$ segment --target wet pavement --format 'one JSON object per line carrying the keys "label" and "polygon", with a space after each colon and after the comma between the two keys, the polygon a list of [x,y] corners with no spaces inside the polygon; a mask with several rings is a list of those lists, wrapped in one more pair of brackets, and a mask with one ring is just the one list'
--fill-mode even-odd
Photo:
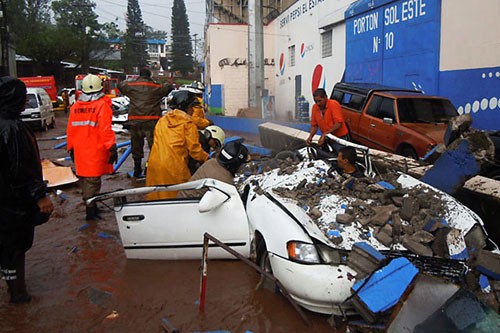
{"label": "wet pavement", "polygon": [[[200,261],[161,261],[127,260],[122,248],[112,208],[100,204],[102,219],[96,222],[85,222],[85,210],[80,191],[76,184],[59,187],[66,196],[66,200],[51,193],[56,208],[49,222],[36,228],[34,245],[27,255],[27,286],[33,297],[32,302],[24,305],[7,304],[8,296],[5,283],[0,283],[0,332],[162,332],[160,324],[163,317],[182,332],[226,330],[233,332],[336,332],[327,321],[330,316],[304,311],[312,326],[307,326],[299,315],[283,296],[268,289],[255,290],[260,278],[255,271],[240,261],[209,261],[207,285],[206,308],[204,313],[199,312]],[[144,185],[127,177],[126,172],[132,169],[132,159],[128,158],[117,174],[103,177],[103,192]],[[42,158],[53,159],[68,156],[64,149],[52,149],[59,141],[39,141]],[[45,132],[36,132],[38,138],[51,138],[65,134],[66,115],[58,112],[56,128]],[[117,142],[128,140],[124,135],[117,135]],[[72,162],[63,162],[63,165],[70,166]]]}

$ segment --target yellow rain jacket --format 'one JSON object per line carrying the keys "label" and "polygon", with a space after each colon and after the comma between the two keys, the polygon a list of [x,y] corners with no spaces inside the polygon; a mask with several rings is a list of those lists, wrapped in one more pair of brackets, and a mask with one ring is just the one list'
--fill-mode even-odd
{"label": "yellow rain jacket", "polygon": [[205,118],[205,115],[203,107],[203,99],[199,97],[197,97],[197,99],[196,103],[191,106],[192,112],[191,116],[198,129],[203,129],[210,125],[210,121],[209,120]]}
{"label": "yellow rain jacket", "polygon": [[[182,183],[188,181],[191,176],[188,166],[188,156],[203,163],[209,156],[203,149],[199,141],[199,136],[197,128],[192,119],[188,114],[183,111],[177,109],[169,112],[159,120],[155,128],[154,135],[154,143],[149,156],[146,183],[147,186],[158,185],[170,185]],[[147,194],[147,200],[154,200],[168,198],[176,198],[177,192],[158,192]]]}

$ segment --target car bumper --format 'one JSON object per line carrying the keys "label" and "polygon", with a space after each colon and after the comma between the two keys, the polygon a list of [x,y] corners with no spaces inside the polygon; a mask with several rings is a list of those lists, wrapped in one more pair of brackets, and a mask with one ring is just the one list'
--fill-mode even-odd
{"label": "car bumper", "polygon": [[326,314],[342,315],[342,312],[349,313],[351,308],[347,305],[343,305],[341,310],[339,306],[343,301],[351,295],[351,288],[355,281],[356,272],[345,265],[338,266],[321,264],[303,264],[291,261],[270,253],[269,258],[274,275],[281,283],[295,301],[301,306],[311,311]]}

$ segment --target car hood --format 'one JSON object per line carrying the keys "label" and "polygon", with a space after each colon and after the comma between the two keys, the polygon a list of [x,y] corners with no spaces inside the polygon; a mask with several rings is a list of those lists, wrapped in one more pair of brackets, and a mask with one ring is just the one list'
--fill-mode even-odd
{"label": "car hood", "polygon": [[444,134],[447,128],[448,124],[440,123],[435,124],[417,123],[404,123],[404,126],[417,132],[427,136],[439,144],[444,142]]}
{"label": "car hood", "polygon": [[[296,165],[296,169],[292,172],[275,169],[260,175],[253,175],[246,179],[242,185],[249,184],[255,195],[265,195],[275,200],[281,204],[282,209],[286,209],[311,237],[325,244],[335,248],[350,250],[355,242],[365,241],[378,250],[390,250],[375,237],[379,227],[371,225],[364,226],[360,223],[363,217],[358,213],[351,224],[342,224],[337,222],[337,214],[343,214],[360,201],[356,191],[347,191],[325,190],[324,184],[331,184],[330,189],[343,184],[337,183],[347,181],[340,175],[336,174],[328,175],[327,171],[330,167],[326,162],[319,160],[310,162],[303,162]],[[404,189],[417,189],[421,191],[429,191],[433,201],[441,202],[443,209],[439,218],[453,228],[460,230],[463,238],[477,223],[482,224],[481,219],[473,212],[450,196],[408,175],[399,173],[392,183]],[[379,201],[371,199],[364,199],[367,208],[381,206]],[[331,239],[332,232],[342,235],[342,241],[334,243]],[[296,192],[299,186],[308,187],[307,194]],[[406,250],[401,244],[396,244],[395,249]],[[410,222],[402,220],[405,225]]]}

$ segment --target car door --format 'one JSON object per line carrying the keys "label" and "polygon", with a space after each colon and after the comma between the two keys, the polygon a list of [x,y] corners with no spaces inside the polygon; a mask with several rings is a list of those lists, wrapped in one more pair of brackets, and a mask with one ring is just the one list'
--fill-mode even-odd
{"label": "car door", "polygon": [[[234,187],[224,183],[225,186],[211,188],[201,199],[173,199],[157,201],[148,201],[125,203],[115,208],[117,221],[124,249],[128,258],[137,259],[200,259],[202,255],[204,236],[205,231],[244,256],[249,256],[250,247],[248,223],[246,213],[238,193]],[[211,243],[209,253],[209,258],[235,258],[220,247],[214,247]],[[202,201],[213,195],[222,197],[221,204],[208,210],[199,207],[203,205]]]}
{"label": "car door", "polygon": [[395,114],[395,100],[393,99],[381,96],[374,96],[366,111],[366,118],[365,129],[368,129],[368,140],[371,146],[377,149],[394,152],[397,132],[397,122]]}

